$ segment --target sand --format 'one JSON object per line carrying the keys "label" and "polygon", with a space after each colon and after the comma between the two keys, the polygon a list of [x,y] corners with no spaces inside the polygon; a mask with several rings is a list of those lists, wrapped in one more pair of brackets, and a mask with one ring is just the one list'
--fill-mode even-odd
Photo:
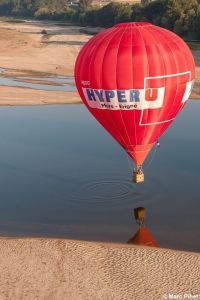
{"label": "sand", "polygon": [[15,87],[9,87],[9,93],[8,91],[8,87],[0,86],[0,99],[1,105],[5,106],[7,105],[12,106],[33,105],[55,104],[75,104],[82,103],[81,99],[80,98],[76,92],[68,92],[67,94],[61,91],[50,91],[36,90],[27,88]]}
{"label": "sand", "polygon": [[[0,238],[0,299],[25,300],[46,299],[51,300],[93,300],[97,299],[102,300],[141,300],[176,299],[200,299],[200,254],[163,249],[134,246],[115,244],[98,243],[53,239],[26,239]],[[197,298],[183,298],[185,294],[191,294]],[[170,298],[170,294],[179,295],[179,298]]]}
{"label": "sand", "polygon": [[[36,21],[28,21],[21,23],[12,23],[0,21],[0,67],[7,69],[3,76],[14,77],[18,75],[24,76],[31,75],[36,78],[51,74],[60,75],[73,76],[75,60],[83,44],[90,39],[92,35],[80,33],[81,27],[58,25],[54,22]],[[5,86],[0,88],[0,105],[30,105],[76,103],[81,102],[77,92],[58,92],[40,91],[32,89]],[[46,29],[47,35],[41,32]]]}
{"label": "sand", "polygon": [[[102,28],[87,28],[75,26],[66,26],[57,22],[43,21],[30,21],[26,21],[21,23],[6,22],[0,21],[0,67],[7,69],[3,76],[13,77],[26,74],[33,74],[36,78],[51,74],[73,76],[75,61],[78,54],[81,48],[91,37],[91,33],[98,32]],[[49,104],[79,103],[80,99],[77,92],[72,93],[64,92],[35,91],[34,89],[21,89],[13,87],[1,87],[0,100],[0,105],[28,105]],[[196,83],[191,98],[196,99],[200,99],[200,51],[193,51],[194,56],[196,63]],[[45,29],[46,33],[42,33]]]}
{"label": "sand", "polygon": [[[27,21],[23,23],[14,23],[4,22],[0,21],[0,66],[5,68],[23,70],[31,70],[55,74],[66,75],[73,75],[74,65],[76,57],[83,44],[92,36],[80,33],[81,27],[71,26],[66,26],[58,25],[54,22],[36,21]],[[47,35],[41,32],[46,29]]]}

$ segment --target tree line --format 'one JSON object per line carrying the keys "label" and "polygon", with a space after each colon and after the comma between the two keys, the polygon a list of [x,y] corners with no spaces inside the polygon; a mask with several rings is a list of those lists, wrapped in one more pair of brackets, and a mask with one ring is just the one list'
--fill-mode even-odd
{"label": "tree line", "polygon": [[131,4],[111,2],[107,6],[93,5],[91,0],[79,0],[78,5],[75,1],[61,0],[0,0],[0,16],[12,16],[29,17],[41,19],[47,19],[60,20],[74,23],[85,26],[94,26],[109,27],[119,22],[140,21],[146,21],[171,30],[185,38],[196,39],[200,39],[200,5],[198,0],[156,0],[152,1],[148,0],[142,0],[142,3]]}

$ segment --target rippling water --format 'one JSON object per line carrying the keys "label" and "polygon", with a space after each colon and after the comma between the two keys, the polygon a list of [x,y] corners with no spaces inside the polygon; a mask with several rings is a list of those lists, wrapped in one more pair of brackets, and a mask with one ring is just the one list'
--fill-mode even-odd
{"label": "rippling water", "polygon": [[[145,168],[145,183],[141,185],[134,185],[131,180],[132,176],[132,164],[124,152],[89,114],[82,105],[71,105],[31,107],[0,107],[0,235],[51,236],[102,241],[126,242],[133,236],[137,229],[133,216],[133,207],[144,206],[147,210],[146,225],[154,237],[162,246],[196,251],[200,251],[200,198],[199,194],[200,174],[200,141],[199,134],[200,122],[199,113],[200,105],[198,101],[190,101],[178,119],[161,140],[161,147],[158,151],[151,165]],[[151,159],[153,153],[151,153],[146,165]]]}
{"label": "rippling water", "polygon": [[5,86],[20,87],[29,88],[37,90],[56,91],[64,91],[71,92],[76,91],[76,88],[74,82],[74,78],[69,76],[62,76],[52,75],[40,77],[36,76],[29,77],[23,76],[19,76],[11,78],[9,77],[5,77],[1,76],[1,72],[2,74],[6,69],[0,67],[0,86]]}

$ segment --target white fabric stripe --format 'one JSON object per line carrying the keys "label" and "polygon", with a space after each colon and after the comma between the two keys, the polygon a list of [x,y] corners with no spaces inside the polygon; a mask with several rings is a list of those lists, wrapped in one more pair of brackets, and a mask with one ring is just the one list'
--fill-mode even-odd
{"label": "white fabric stripe", "polygon": [[[161,108],[163,104],[164,98],[165,87],[160,87],[162,88],[157,88],[157,98],[152,101],[147,101],[145,98],[146,89],[134,90],[103,90],[87,88],[83,88],[83,92],[86,100],[88,104],[91,108],[105,109],[116,110],[128,110],[133,109],[137,110],[150,109]],[[150,89],[150,94],[153,93],[154,89]]]}

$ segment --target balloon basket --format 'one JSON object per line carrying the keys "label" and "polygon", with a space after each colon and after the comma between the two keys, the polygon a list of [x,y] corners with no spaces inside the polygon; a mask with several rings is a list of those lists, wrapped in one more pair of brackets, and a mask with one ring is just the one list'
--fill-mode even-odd
{"label": "balloon basket", "polygon": [[133,182],[137,184],[145,182],[144,181],[144,173],[141,171],[137,172],[139,171],[134,171],[133,174]]}

